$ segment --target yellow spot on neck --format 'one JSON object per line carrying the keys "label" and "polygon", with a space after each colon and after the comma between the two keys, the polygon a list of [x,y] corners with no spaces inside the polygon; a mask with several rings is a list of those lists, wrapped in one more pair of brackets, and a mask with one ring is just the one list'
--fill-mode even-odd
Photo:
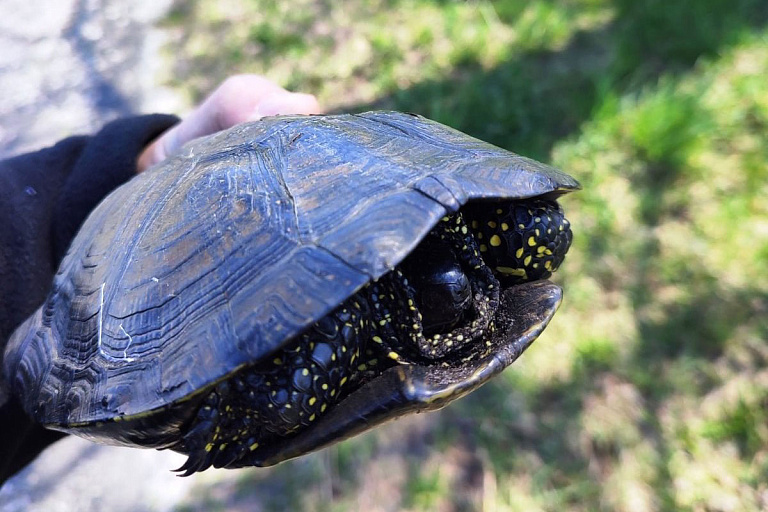
{"label": "yellow spot on neck", "polygon": [[499,236],[497,235],[493,235],[490,240],[491,247],[492,246],[497,247],[501,245],[501,240]]}
{"label": "yellow spot on neck", "polygon": [[499,266],[496,267],[496,271],[502,274],[516,276],[520,277],[525,278],[527,274],[525,269],[519,268],[515,268]]}

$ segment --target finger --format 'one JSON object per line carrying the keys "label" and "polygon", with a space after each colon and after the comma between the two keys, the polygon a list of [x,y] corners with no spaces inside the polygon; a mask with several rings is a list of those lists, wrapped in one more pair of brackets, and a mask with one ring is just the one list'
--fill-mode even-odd
{"label": "finger", "polygon": [[139,172],[175,153],[187,142],[193,139],[225,129],[246,121],[257,120],[266,116],[281,114],[312,114],[321,112],[317,101],[314,96],[307,94],[291,93],[262,76],[250,74],[230,76],[205,100],[180,123],[167,131],[146,148],[138,160],[138,168]]}
{"label": "finger", "polygon": [[264,77],[252,75],[236,75],[227,79],[195,110],[169,133],[162,145],[163,152],[167,155],[173,154],[185,143],[196,138],[229,128],[245,121],[258,119],[267,115],[303,113],[301,114],[319,113],[319,106],[314,96],[306,94],[291,93]]}
{"label": "finger", "polygon": [[252,121],[269,116],[291,114],[317,114],[321,112],[319,105],[316,99],[313,95],[300,93],[277,93],[267,97],[258,104],[253,112],[246,118],[237,122]]}
{"label": "finger", "polygon": [[235,75],[227,79],[197,108],[177,127],[175,137],[169,139],[167,144],[164,144],[167,154],[174,152],[182,145],[192,139],[228,128],[246,119],[248,115],[256,109],[259,103],[268,97],[286,91],[273,82],[259,75]]}

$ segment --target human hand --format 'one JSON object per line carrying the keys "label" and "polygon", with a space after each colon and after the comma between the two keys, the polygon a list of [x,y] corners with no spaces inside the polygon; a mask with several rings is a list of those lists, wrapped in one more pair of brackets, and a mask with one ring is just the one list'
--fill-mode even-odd
{"label": "human hand", "polygon": [[229,77],[188,116],[179,123],[163,133],[147,146],[137,159],[137,172],[142,172],[151,166],[174,154],[187,142],[196,138],[223,130],[243,122],[257,120],[263,117],[281,114],[311,114],[320,112],[319,106],[314,96],[307,94],[289,92],[262,76],[251,74],[242,74]]}

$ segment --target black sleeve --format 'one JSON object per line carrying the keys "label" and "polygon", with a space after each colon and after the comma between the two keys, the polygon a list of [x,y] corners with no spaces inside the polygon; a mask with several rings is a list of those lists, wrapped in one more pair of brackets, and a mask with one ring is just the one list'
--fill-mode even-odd
{"label": "black sleeve", "polygon": [[[0,362],[7,341],[14,329],[46,299],[55,272],[77,230],[89,213],[109,192],[135,175],[138,155],[149,142],[179,121],[175,116],[157,114],[118,120],[108,124],[95,135],[70,137],[49,148],[0,161]],[[14,399],[7,396],[6,376],[0,376],[0,484],[33,459],[47,445],[59,438],[62,434],[44,430],[26,417]]]}

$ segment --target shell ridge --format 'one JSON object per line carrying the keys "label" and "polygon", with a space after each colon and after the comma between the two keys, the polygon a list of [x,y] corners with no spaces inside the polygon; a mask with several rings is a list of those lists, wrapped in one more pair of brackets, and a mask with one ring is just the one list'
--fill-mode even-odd
{"label": "shell ridge", "polygon": [[[371,113],[367,112],[368,113],[354,114],[354,118],[355,117],[380,124],[396,130],[408,138],[414,135],[403,128],[395,124],[387,122],[381,119],[378,116],[366,115]],[[376,114],[380,114],[382,112],[376,112]]]}
{"label": "shell ridge", "polygon": [[[348,262],[340,255],[335,252],[330,248],[321,244],[321,240],[314,243],[316,248],[325,252],[332,257],[338,261],[338,262],[352,270],[367,276],[368,283],[376,277],[368,271],[362,268],[359,268],[352,264]],[[361,286],[350,292],[349,295],[350,296],[363,286]]]}
{"label": "shell ridge", "polygon": [[[297,235],[300,232],[299,219],[295,196],[288,182],[285,178],[287,148],[303,135],[300,131],[292,136],[286,145],[283,139],[287,136],[286,131],[288,127],[292,126],[297,123],[295,121],[282,129],[275,132],[275,136],[265,140],[260,143],[266,146],[272,151],[276,153],[272,159],[274,172],[270,172],[265,166],[259,168],[274,176],[277,182],[276,185],[282,189],[290,203],[293,220],[293,227],[295,227]],[[275,139],[274,145],[270,145],[269,141]],[[263,165],[263,161],[258,162]],[[284,233],[279,234],[284,235]]]}
{"label": "shell ridge", "polygon": [[[397,112],[377,111],[359,114],[363,117],[394,129],[402,133],[409,138],[415,138],[440,150],[455,153],[459,150],[469,152],[473,154],[480,154],[484,152],[498,152],[501,148],[461,132],[453,128],[420,116],[414,119],[412,115]],[[381,119],[381,115],[387,115],[391,118],[397,118],[398,122],[402,118],[403,124],[412,124],[418,121],[429,126],[433,129],[440,129],[442,138],[437,137],[422,129],[416,129],[409,131],[393,121]],[[445,141],[446,136],[451,138]],[[364,114],[372,114],[367,116]]]}
{"label": "shell ridge", "polygon": [[413,190],[420,193],[436,202],[449,212],[453,213],[459,210],[466,201],[466,196],[458,183],[454,183],[454,187],[459,187],[462,193],[458,196],[454,193],[453,189],[445,184],[438,175],[433,174],[425,177],[419,180],[411,186]]}
{"label": "shell ridge", "polygon": [[[418,193],[442,207],[448,209],[450,208],[444,204],[444,203],[434,196],[427,191],[419,187],[423,182],[425,180],[421,180],[415,184],[412,188],[412,190]],[[431,175],[429,178],[433,178]]]}

